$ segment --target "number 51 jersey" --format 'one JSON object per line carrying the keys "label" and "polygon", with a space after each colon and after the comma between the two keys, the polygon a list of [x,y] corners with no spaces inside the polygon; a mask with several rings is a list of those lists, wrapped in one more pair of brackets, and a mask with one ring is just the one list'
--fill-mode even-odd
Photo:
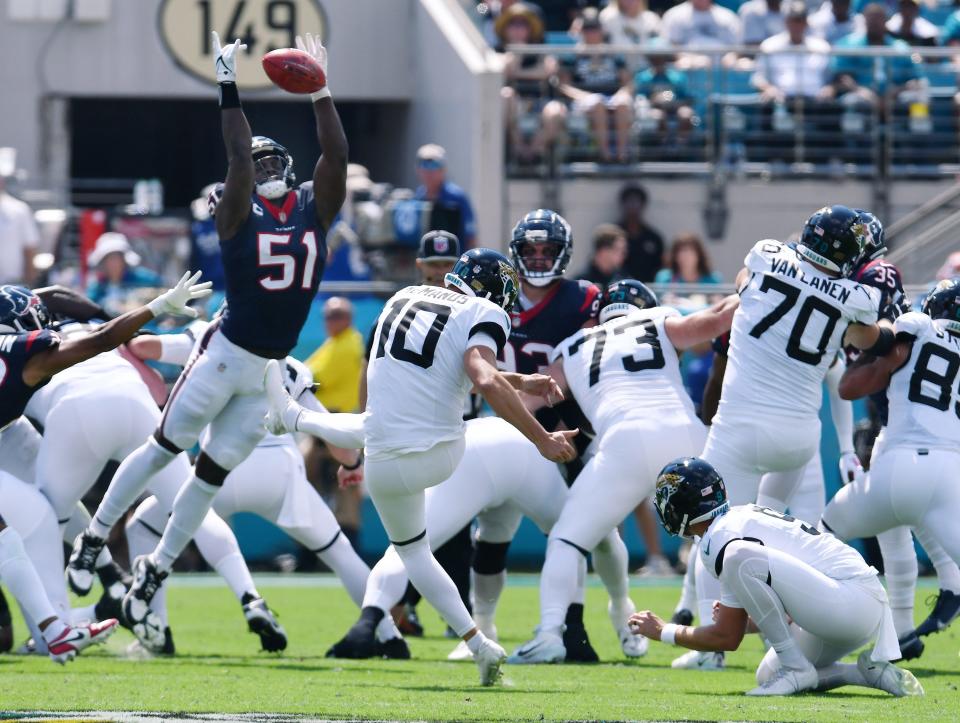
{"label": "number 51 jersey", "polygon": [[730,348],[718,413],[761,413],[798,418],[816,417],[821,406],[822,395],[821,386],[828,368],[839,351],[848,325],[852,323],[872,324],[877,321],[880,291],[846,278],[832,278],[802,259],[794,249],[775,240],[764,240],[757,243],[746,256],[745,265],[750,273],[749,281],[740,293],[740,305],[734,316],[730,338]]}
{"label": "number 51 jersey", "polygon": [[509,335],[510,321],[505,310],[487,300],[432,286],[412,286],[401,290],[390,299],[378,319],[367,370],[368,400],[364,431],[367,457],[374,459],[427,450],[439,443],[458,439],[464,435],[463,408],[472,384],[464,368],[463,356],[470,346],[485,346],[499,355]]}

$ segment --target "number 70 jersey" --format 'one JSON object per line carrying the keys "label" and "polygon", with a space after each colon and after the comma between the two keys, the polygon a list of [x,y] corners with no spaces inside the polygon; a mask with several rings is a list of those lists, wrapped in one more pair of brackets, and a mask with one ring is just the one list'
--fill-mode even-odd
{"label": "number 70 jersey", "polygon": [[554,352],[554,360],[561,359],[567,385],[599,437],[614,424],[626,419],[649,418],[664,424],[700,424],[691,401],[682,383],[677,354],[664,329],[665,319],[680,314],[670,307],[657,307],[652,309],[638,310],[595,327],[581,330],[558,345]]}
{"label": "number 70 jersey", "polygon": [[464,434],[463,408],[472,383],[464,368],[463,357],[469,347],[486,346],[497,356],[506,342],[510,328],[509,317],[503,309],[487,300],[432,286],[412,286],[401,290],[388,301],[377,322],[367,370],[368,401],[364,426],[366,453],[369,458],[385,458],[428,449],[439,443],[460,438]]}
{"label": "number 70 jersey", "polygon": [[730,338],[730,347],[718,414],[722,417],[726,413],[752,414],[763,413],[776,417],[807,418],[817,416],[822,400],[821,386],[827,370],[840,350],[847,327],[851,323],[874,324],[877,320],[880,291],[846,278],[829,277],[807,262],[791,247],[774,240],[765,240],[757,243],[746,256],[744,263],[750,273],[749,281],[740,294],[740,305],[734,316]]}

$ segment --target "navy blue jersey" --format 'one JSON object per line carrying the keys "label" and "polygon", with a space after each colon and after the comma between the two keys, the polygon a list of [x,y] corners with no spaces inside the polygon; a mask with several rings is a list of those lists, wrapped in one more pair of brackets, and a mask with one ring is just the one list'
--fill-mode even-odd
{"label": "navy blue jersey", "polygon": [[221,323],[222,333],[233,343],[264,356],[284,359],[296,344],[317,292],[326,261],[326,230],[321,228],[316,215],[312,183],[306,183],[287,195],[281,207],[252,194],[250,214],[234,238],[220,240],[226,284],[227,308]]}
{"label": "navy blue jersey", "polygon": [[44,329],[18,334],[0,334],[0,430],[21,416],[33,394],[49,380],[31,388],[23,381],[23,371],[30,358],[39,353],[59,345],[61,339],[57,333],[48,329]]}

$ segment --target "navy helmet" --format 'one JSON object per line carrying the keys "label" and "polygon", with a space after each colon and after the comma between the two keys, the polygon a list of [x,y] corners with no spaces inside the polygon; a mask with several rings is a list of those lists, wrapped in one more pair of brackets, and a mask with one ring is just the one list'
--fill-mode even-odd
{"label": "navy helmet", "polygon": [[0,333],[20,333],[38,330],[48,327],[52,323],[52,318],[46,306],[38,296],[30,289],[21,286],[9,285],[2,285],[0,289]]}
{"label": "navy helmet", "polygon": [[293,158],[286,148],[272,139],[264,136],[253,136],[251,149],[254,163],[256,191],[258,195],[270,200],[280,198],[293,188],[296,182],[296,178],[293,169]]}
{"label": "navy helmet", "polygon": [[602,292],[599,305],[599,322],[603,323],[610,319],[630,313],[634,309],[645,309],[658,306],[659,302],[655,293],[648,287],[640,281],[632,279],[623,279],[609,284]]}
{"label": "navy helmet", "polygon": [[797,246],[797,252],[807,260],[846,277],[851,275],[862,256],[869,231],[860,213],[841,204],[819,209],[806,222]]}
{"label": "navy helmet", "polygon": [[854,209],[860,216],[861,220],[868,232],[865,237],[864,248],[861,259],[861,263],[872,261],[882,257],[887,253],[887,248],[885,242],[885,234],[883,225],[877,217],[871,212],[860,209]]}
{"label": "navy helmet", "polygon": [[476,248],[467,251],[459,258],[452,270],[445,275],[444,282],[446,286],[456,288],[468,295],[487,299],[509,312],[515,305],[519,292],[519,281],[516,270],[506,257],[496,251],[486,248]]}
{"label": "navy helmet", "polygon": [[725,485],[719,473],[707,462],[694,456],[673,460],[661,470],[656,481],[655,494],[655,506],[660,520],[668,533],[685,537],[692,525],[724,514],[729,508]]}
{"label": "navy helmet", "polygon": [[[513,228],[510,249],[511,258],[520,276],[529,283],[535,286],[545,286],[555,279],[563,276],[572,257],[573,241],[570,225],[564,218],[552,210],[544,209],[537,209],[526,214]],[[555,247],[552,259],[534,264],[528,264],[529,259],[525,259],[525,247],[529,244],[541,244],[548,243]]]}
{"label": "navy helmet", "polygon": [[960,335],[960,278],[953,278],[940,281],[927,295],[922,302],[921,312],[936,320],[945,320],[945,327],[948,332]]}

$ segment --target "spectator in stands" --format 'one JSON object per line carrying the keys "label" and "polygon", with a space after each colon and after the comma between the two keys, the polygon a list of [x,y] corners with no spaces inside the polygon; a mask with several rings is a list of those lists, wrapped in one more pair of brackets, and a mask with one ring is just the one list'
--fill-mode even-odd
{"label": "spectator in stands", "polygon": [[695,46],[714,46],[735,45],[740,42],[741,24],[736,14],[727,8],[714,4],[712,0],[687,0],[665,12],[661,23],[661,35],[669,42],[676,47]]}
{"label": "spectator in stands", "polygon": [[327,337],[323,344],[309,356],[305,363],[313,374],[317,388],[316,397],[330,412],[353,412],[358,409],[360,373],[364,354],[363,336],[353,326],[353,307],[349,300],[343,297],[331,297],[324,303],[323,310],[324,323]]}
{"label": "spectator in stands", "polygon": [[892,37],[902,40],[912,46],[936,46],[940,31],[938,27],[919,15],[919,0],[899,0],[898,12],[886,22],[887,31]]}
{"label": "spectator in stands", "polygon": [[139,300],[133,298],[132,290],[146,288],[155,288],[163,285],[159,274],[142,266],[140,255],[133,251],[126,236],[116,232],[106,232],[97,239],[94,249],[87,258],[88,268],[95,270],[95,275],[88,285],[87,295],[90,299],[104,307],[111,315],[125,312],[131,303],[139,304]]}
{"label": "spectator in stands", "polygon": [[580,274],[578,278],[590,281],[604,288],[611,282],[623,278],[622,270],[627,256],[628,247],[625,231],[620,227],[613,224],[604,223],[596,227],[593,233],[593,254],[590,262],[586,269]]}
{"label": "spectator in stands", "polygon": [[833,60],[833,88],[836,96],[854,95],[859,101],[878,107],[880,98],[888,93],[895,98],[904,90],[918,88],[921,82],[921,75],[906,43],[890,36],[886,31],[887,11],[882,3],[870,3],[864,9],[863,13],[865,30],[845,37],[836,43],[837,48],[891,47],[902,51],[902,55],[883,59],[879,62],[869,56],[836,56]]}
{"label": "spectator in stands", "polygon": [[[496,29],[496,23],[500,16],[508,11],[510,7],[521,1],[519,0],[488,0],[485,2],[478,3],[477,10],[481,18],[480,22],[482,32],[488,44],[492,47],[496,48],[500,42],[498,36]],[[527,1],[526,5],[533,5]]]}
{"label": "spectator in stands", "polygon": [[653,283],[661,284],[670,283],[715,284],[722,282],[720,275],[712,270],[710,259],[703,242],[699,235],[692,233],[681,233],[673,239],[668,255],[667,266],[657,273]]}
{"label": "spectator in stands", "polygon": [[[40,238],[31,208],[24,202],[9,194],[6,189],[7,177],[0,175],[0,284],[12,283],[30,285],[34,277],[33,258]],[[12,173],[14,168],[3,170]]]}
{"label": "spectator in stands", "polygon": [[620,213],[619,227],[623,228],[626,234],[628,249],[627,259],[625,264],[626,276],[645,282],[651,282],[663,262],[664,242],[660,233],[646,223],[645,214],[648,203],[648,194],[645,188],[638,184],[630,184],[623,187],[619,195]]}
{"label": "spectator in stands", "polygon": [[758,45],[767,39],[784,31],[785,27],[784,16],[781,10],[781,0],[749,0],[738,8],[738,13],[742,27],[742,33],[741,40],[744,45]]}
{"label": "spectator in stands", "polygon": [[[608,163],[614,160],[609,141],[610,117],[612,113],[615,132],[615,157],[619,162],[628,161],[630,132],[633,118],[633,91],[625,61],[622,57],[608,54],[574,54],[562,61],[560,72],[560,92],[566,97],[573,101],[573,112],[589,118],[601,160]],[[596,8],[587,8],[584,12],[580,26],[581,38],[578,48],[602,45],[605,41],[603,28]]]}
{"label": "spectator in stands", "polygon": [[[648,9],[646,0],[612,0],[600,13],[600,20],[609,43],[615,45],[631,45],[646,46],[654,38],[659,35],[661,21],[659,16]],[[628,66],[634,71],[642,65],[642,55],[628,57]]]}
{"label": "spectator in stands", "polygon": [[500,91],[504,101],[504,118],[507,130],[510,152],[521,162],[529,162],[548,151],[563,130],[564,109],[562,103],[552,98],[558,67],[556,56],[536,54],[519,55],[504,51],[505,46],[512,44],[540,44],[543,39],[543,23],[535,9],[529,4],[520,2],[514,4],[497,18],[498,51],[504,52],[504,88]]}
{"label": "spectator in stands", "polygon": [[788,0],[784,7],[786,30],[762,42],[752,83],[760,92],[763,103],[784,103],[799,98],[810,99],[830,97],[827,89],[830,45],[808,31],[807,10],[804,0]]}
{"label": "spectator in stands", "polygon": [[809,17],[809,25],[812,34],[823,39],[832,45],[842,38],[852,33],[862,31],[863,27],[863,20],[862,16],[851,11],[851,0],[827,0],[818,10]]}
{"label": "spectator in stands", "polygon": [[638,98],[647,100],[648,105],[644,111],[653,121],[657,122],[661,133],[666,134],[670,126],[676,127],[676,141],[681,144],[687,142],[693,127],[694,111],[692,105],[692,97],[688,89],[687,72],[672,65],[676,57],[669,54],[652,54],[647,57],[648,67],[635,75],[635,87]]}
{"label": "spectator in stands", "polygon": [[473,208],[465,191],[454,183],[446,179],[446,155],[444,147],[435,144],[426,144],[417,150],[417,172],[421,184],[416,190],[415,199],[430,201],[433,205],[430,222],[430,230],[446,230],[456,235],[463,243],[465,248],[474,247],[476,239],[476,232]]}

